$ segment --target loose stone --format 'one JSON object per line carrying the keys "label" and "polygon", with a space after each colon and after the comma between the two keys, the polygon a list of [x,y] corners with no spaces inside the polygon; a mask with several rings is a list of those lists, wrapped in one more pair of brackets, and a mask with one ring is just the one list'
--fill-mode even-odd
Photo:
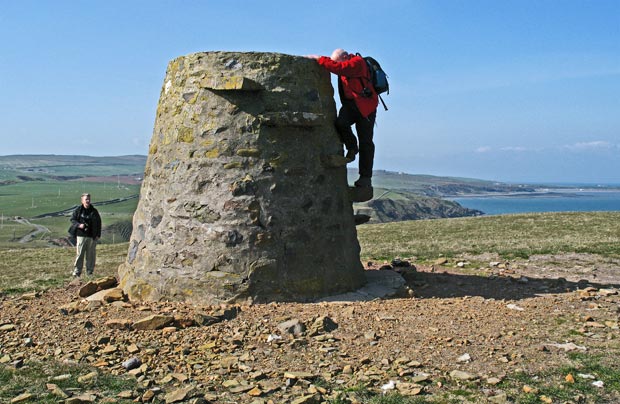
{"label": "loose stone", "polygon": [[133,323],[133,328],[136,330],[154,330],[161,329],[170,324],[174,321],[174,317],[170,316],[162,315],[152,315],[137,321]]}
{"label": "loose stone", "polygon": [[477,376],[470,374],[470,373],[458,370],[453,370],[455,371],[450,372],[450,377],[456,380],[473,380],[477,378]]}
{"label": "loose stone", "polygon": [[195,389],[192,385],[187,387],[175,390],[165,395],[164,398],[166,404],[181,402],[186,400],[194,394]]}
{"label": "loose stone", "polygon": [[141,365],[141,363],[140,359],[136,357],[133,357],[122,363],[122,366],[127,370],[131,370],[137,368]]}
{"label": "loose stone", "polygon": [[20,403],[32,400],[34,397],[34,395],[30,393],[23,393],[13,398],[10,402],[13,403]]}
{"label": "loose stone", "polygon": [[4,324],[0,326],[0,332],[5,332],[14,331],[16,328],[14,324]]}
{"label": "loose stone", "polygon": [[88,383],[94,380],[98,375],[98,373],[96,372],[91,372],[87,374],[79,377],[78,377],[77,381],[80,383]]}

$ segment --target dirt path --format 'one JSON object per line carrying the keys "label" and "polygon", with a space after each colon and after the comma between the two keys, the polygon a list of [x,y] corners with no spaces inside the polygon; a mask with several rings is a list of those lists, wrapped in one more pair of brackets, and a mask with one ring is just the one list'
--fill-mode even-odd
{"label": "dirt path", "polygon": [[40,225],[31,223],[30,221],[24,218],[18,218],[14,221],[21,224],[34,227],[33,231],[20,238],[18,241],[20,243],[27,243],[31,241],[40,234],[50,233],[50,231],[47,227]]}

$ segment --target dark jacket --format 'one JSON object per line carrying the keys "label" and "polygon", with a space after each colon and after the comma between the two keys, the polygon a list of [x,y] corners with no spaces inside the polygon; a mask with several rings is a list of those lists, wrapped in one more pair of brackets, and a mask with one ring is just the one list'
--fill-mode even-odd
{"label": "dark jacket", "polygon": [[[323,56],[318,59],[318,63],[329,71],[339,76],[339,93],[341,101],[348,100],[353,100],[362,116],[366,118],[375,111],[378,105],[378,96],[373,88],[368,67],[365,60],[361,57],[357,55],[353,55],[349,59],[342,62],[335,62],[331,58]],[[368,88],[370,92],[369,96],[364,95],[363,88]]]}
{"label": "dark jacket", "polygon": [[81,204],[74,211],[71,218],[71,223],[76,226],[82,223],[86,225],[85,229],[76,228],[76,236],[82,237],[99,238],[101,237],[101,218],[95,207],[91,204],[88,209],[84,208]]}

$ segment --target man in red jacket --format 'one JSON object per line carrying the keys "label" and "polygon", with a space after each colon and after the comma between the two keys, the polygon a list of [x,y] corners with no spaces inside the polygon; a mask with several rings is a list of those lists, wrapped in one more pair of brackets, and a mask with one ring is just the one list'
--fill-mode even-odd
{"label": "man in red jacket", "polygon": [[[335,123],[337,131],[347,150],[346,158],[350,161],[355,160],[355,155],[359,153],[359,171],[360,177],[354,184],[358,187],[372,187],[371,181],[375,148],[373,141],[373,132],[378,102],[378,96],[372,84],[368,67],[364,59],[360,56],[350,54],[342,49],[335,49],[330,57],[322,56],[309,56],[330,72],[338,75],[338,91],[342,105]],[[351,127],[355,123],[357,135],[357,140]]]}

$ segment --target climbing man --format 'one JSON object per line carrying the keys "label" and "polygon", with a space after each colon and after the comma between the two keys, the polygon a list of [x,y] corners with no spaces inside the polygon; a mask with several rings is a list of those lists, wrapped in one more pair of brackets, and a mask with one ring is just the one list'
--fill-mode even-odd
{"label": "climbing man", "polygon": [[91,203],[91,197],[89,193],[84,193],[81,197],[81,203],[74,211],[71,218],[72,227],[75,227],[75,234],[77,238],[76,257],[74,263],[73,276],[78,278],[81,274],[84,262],[85,260],[87,276],[93,275],[96,261],[96,246],[97,242],[101,236],[101,218],[97,210]]}
{"label": "climbing man", "polygon": [[[338,75],[338,90],[341,102],[341,106],[335,124],[338,133],[347,150],[346,157],[349,162],[354,161],[355,157],[359,152],[359,178],[355,183],[355,187],[372,187],[372,173],[375,149],[373,141],[373,133],[378,103],[378,96],[372,85],[370,72],[365,60],[360,55],[352,55],[342,49],[335,49],[330,57],[313,55],[307,57],[317,60],[319,64],[332,73]],[[351,127],[355,123],[357,138],[354,134]]]}

